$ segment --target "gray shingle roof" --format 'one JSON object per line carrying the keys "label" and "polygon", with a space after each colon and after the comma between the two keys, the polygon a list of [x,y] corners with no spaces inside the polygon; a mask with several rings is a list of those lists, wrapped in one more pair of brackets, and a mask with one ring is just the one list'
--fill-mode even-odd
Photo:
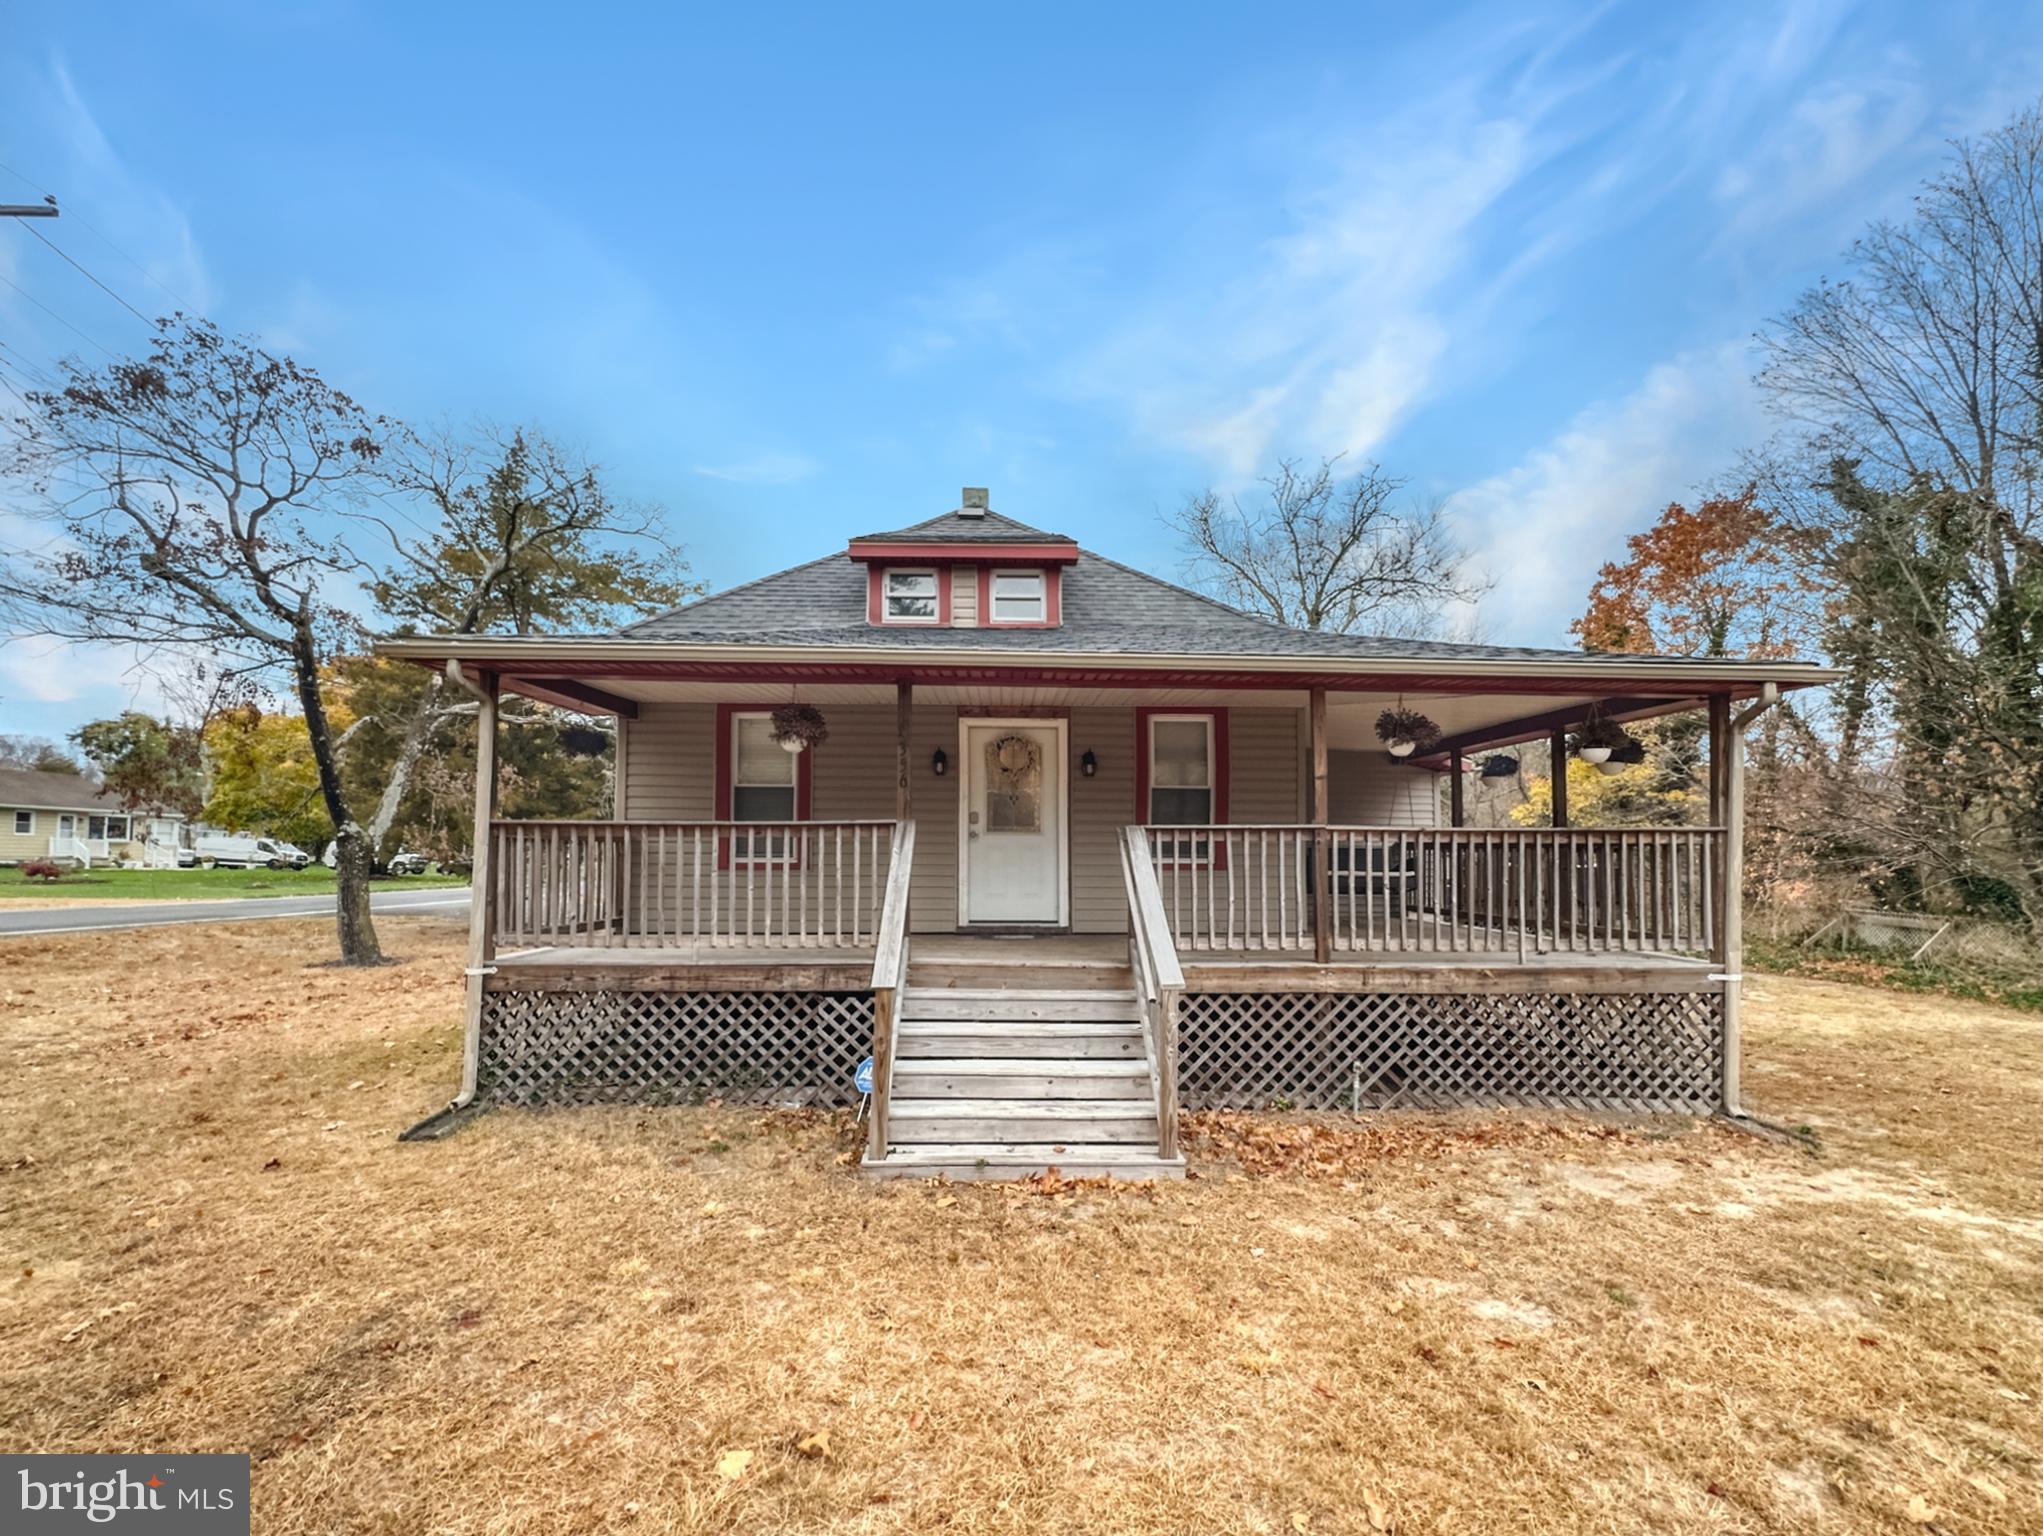
{"label": "gray shingle roof", "polygon": [[864,566],[839,553],[747,583],[626,627],[620,635],[673,643],[726,643],[738,638],[765,646],[1029,650],[1057,653],[1326,656],[1330,658],[1479,658],[1501,660],[1580,660],[1582,653],[1291,630],[1082,549],[1062,578],[1062,624],[1052,629],[972,628],[871,624],[866,620],[867,582]]}
{"label": "gray shingle roof", "polygon": [[[1489,645],[1299,630],[1262,618],[1080,548],[1062,576],[1061,625],[1050,628],[994,628],[871,624],[867,618],[867,571],[842,551],[732,588],[624,627],[618,637],[677,644],[751,644],[775,648],[1030,651],[1041,653],[1324,658],[1353,661],[1469,661],[1580,664],[1591,658],[1578,650]],[[903,530],[860,536],[865,540],[973,543],[1065,540],[991,512],[982,523],[950,513]],[[1635,664],[1657,670],[1724,659],[1598,654],[1598,664]],[[1751,662],[1752,671],[1763,672],[1781,663]]]}
{"label": "gray shingle roof", "polygon": [[851,542],[904,542],[958,544],[988,544],[1008,542],[1053,543],[1075,544],[1075,540],[1066,534],[1045,532],[995,512],[987,511],[981,516],[969,517],[956,510],[903,529],[859,535]]}
{"label": "gray shingle roof", "polygon": [[90,779],[74,774],[0,767],[0,808],[125,813],[126,807],[120,796],[102,788]]}

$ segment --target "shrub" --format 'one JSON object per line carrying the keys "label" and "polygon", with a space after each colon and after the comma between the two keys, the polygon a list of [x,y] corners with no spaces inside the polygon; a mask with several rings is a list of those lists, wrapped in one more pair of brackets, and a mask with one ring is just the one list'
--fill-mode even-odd
{"label": "shrub", "polygon": [[46,857],[25,862],[21,867],[24,879],[36,879],[48,881],[54,881],[63,877],[67,871],[56,862]]}

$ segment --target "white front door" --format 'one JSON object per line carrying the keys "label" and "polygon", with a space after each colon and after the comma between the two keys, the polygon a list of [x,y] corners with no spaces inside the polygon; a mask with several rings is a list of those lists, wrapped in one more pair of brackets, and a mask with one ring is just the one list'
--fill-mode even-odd
{"label": "white front door", "polygon": [[964,774],[961,839],[962,920],[971,923],[1059,923],[1065,920],[1064,831],[1064,722],[966,720],[961,723],[961,756]]}

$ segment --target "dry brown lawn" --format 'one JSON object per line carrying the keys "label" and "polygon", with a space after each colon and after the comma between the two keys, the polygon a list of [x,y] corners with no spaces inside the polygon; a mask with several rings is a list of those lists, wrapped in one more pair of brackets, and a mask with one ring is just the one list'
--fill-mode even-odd
{"label": "dry brown lawn", "polygon": [[1807,982],[1761,981],[1751,989],[1749,1089],[1760,1113],[1817,1131],[1820,1155],[1705,1125],[1611,1126],[1556,1117],[1202,1119],[1193,1181],[1152,1189],[861,1184],[842,1119],[721,1109],[492,1114],[445,1143],[398,1145],[394,1132],[445,1100],[457,1076],[457,931],[442,921],[385,922],[402,964],[361,975],[325,968],[326,926],[285,922],[0,942],[0,1446],[15,1450],[248,1449],[260,1532],[723,1532],[2013,1531],[2042,1529],[2043,1019],[1972,1005]]}

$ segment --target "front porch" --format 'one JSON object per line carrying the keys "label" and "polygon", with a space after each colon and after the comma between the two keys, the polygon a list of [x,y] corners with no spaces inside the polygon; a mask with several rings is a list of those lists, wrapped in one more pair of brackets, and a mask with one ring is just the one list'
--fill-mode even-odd
{"label": "front porch", "polygon": [[908,921],[918,830],[913,821],[842,823],[495,823],[485,913],[499,951],[481,977],[476,1089],[486,1102],[525,1103],[708,1099],[855,1106],[859,1062],[873,1058],[868,1169],[963,1176],[1045,1165],[1137,1176],[1178,1172],[1175,1121],[1181,1107],[1445,1107],[1488,1104],[1705,1113],[1719,1106],[1726,1082],[1724,984],[1718,953],[1721,834],[1710,829],[1620,830],[1216,826],[1119,828],[1124,934],[915,932]]}
{"label": "front porch", "polygon": [[[737,729],[762,717],[754,685],[640,681],[643,701],[580,688],[620,714],[617,820],[521,822],[478,804],[472,1031],[463,1102],[530,1105],[710,1100],[865,1108],[867,1172],[987,1176],[1045,1167],[1151,1177],[1178,1174],[1180,1108],[1528,1106],[1701,1114],[1736,1106],[1736,847],[1731,698],[1709,701],[1712,824],[1644,829],[1568,827],[1511,828],[1466,826],[1462,772],[1475,753],[1526,738],[1551,741],[1590,704],[1476,695],[1427,704],[1465,726],[1425,762],[1398,763],[1357,743],[1385,694],[1209,690],[1169,695],[953,686],[926,704],[905,681],[882,710],[869,683],[789,689],[829,700],[829,742],[797,757]],[[1155,722],[1177,722],[1178,762],[1164,763]],[[1221,812],[1164,821],[1128,817],[1127,809]],[[1688,701],[1632,699],[1634,711],[1664,712]],[[1339,817],[1336,807],[1386,813],[1380,821]],[[501,679],[482,678],[486,722]]]}

